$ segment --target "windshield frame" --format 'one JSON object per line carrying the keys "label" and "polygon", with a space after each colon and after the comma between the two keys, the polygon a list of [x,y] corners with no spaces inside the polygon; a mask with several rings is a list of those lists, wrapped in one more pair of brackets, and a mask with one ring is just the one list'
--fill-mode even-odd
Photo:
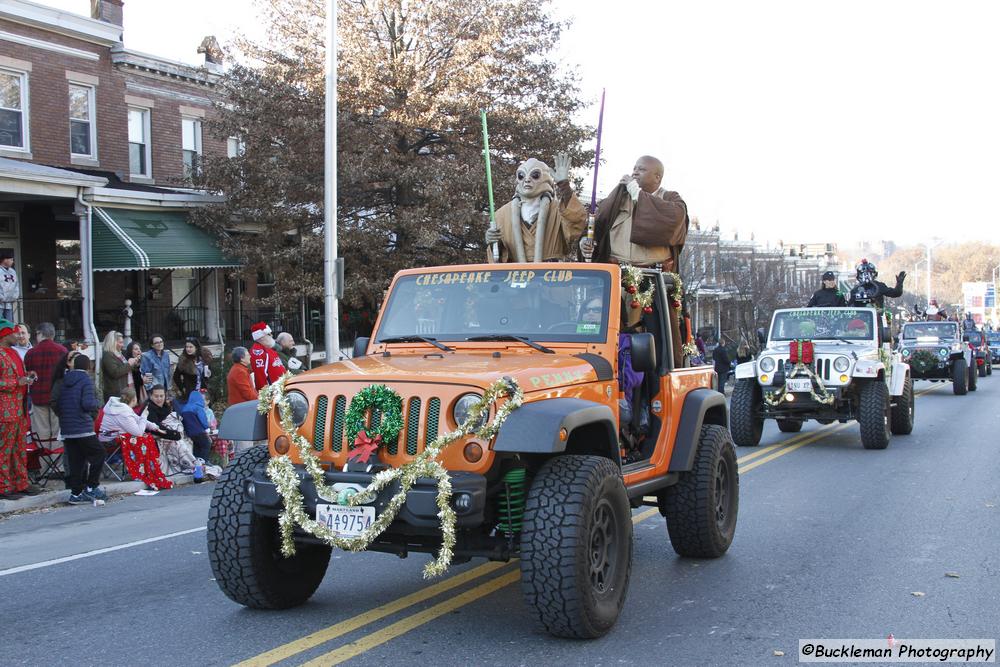
{"label": "windshield frame", "polygon": [[[431,269],[411,269],[398,273],[394,279],[371,336],[372,343],[380,345],[393,345],[398,343],[385,343],[384,339],[400,336],[425,336],[447,344],[467,343],[471,346],[496,346],[497,341],[467,341],[478,336],[506,335],[521,336],[536,342],[547,344],[563,343],[576,345],[605,344],[608,340],[610,324],[618,315],[618,304],[611,303],[613,272],[598,266],[567,263],[549,263],[543,266],[533,265],[522,268],[515,264],[470,265],[451,267],[446,271]],[[539,311],[533,311],[527,323],[541,327],[537,329],[527,326],[507,329],[498,325],[485,325],[475,328],[466,325],[459,330],[424,333],[389,330],[385,323],[390,322],[399,299],[407,299],[406,293],[422,288],[448,287],[451,293],[441,296],[447,301],[472,286],[479,284],[501,286],[510,282],[527,285],[525,294],[544,295],[543,287],[561,284],[565,287],[572,287],[575,280],[581,279],[600,282],[591,289],[599,289],[600,294],[592,292],[586,296],[586,301],[600,297],[604,304],[598,329],[592,333],[567,332],[562,328],[551,332],[547,329],[562,322],[584,324],[578,320],[561,320],[555,323],[545,322]],[[454,283],[436,283],[446,276],[468,276],[473,273],[478,280],[458,281],[460,292],[454,289]],[[572,274],[572,278],[556,279],[559,273]],[[436,281],[428,284],[416,284],[420,279]],[[514,280],[513,275],[528,280]],[[533,284],[535,291],[528,291]],[[412,328],[417,329],[415,321]],[[551,274],[552,279],[545,278]]]}
{"label": "windshield frame", "polygon": [[[910,341],[917,342],[922,338],[929,338],[933,336],[938,340],[954,340],[958,335],[958,323],[947,321],[939,321],[935,322],[910,322],[904,323],[900,331],[899,336],[900,342]],[[921,336],[905,336],[908,329],[912,330],[920,326],[926,326],[928,325],[936,327],[947,328],[950,332],[943,336],[938,336],[931,334],[925,334]]]}
{"label": "windshield frame", "polygon": [[[782,308],[774,311],[768,331],[768,346],[775,343],[782,344],[789,343],[794,340],[805,339],[816,341],[824,341],[845,342],[851,344],[870,344],[876,341],[880,324],[877,313],[872,308],[842,307],[805,307],[801,308]],[[802,336],[791,338],[779,337],[774,334],[776,324],[780,316],[785,313],[807,311],[819,313],[848,311],[868,314],[871,318],[869,325],[871,329],[865,338],[851,338],[844,336]]]}

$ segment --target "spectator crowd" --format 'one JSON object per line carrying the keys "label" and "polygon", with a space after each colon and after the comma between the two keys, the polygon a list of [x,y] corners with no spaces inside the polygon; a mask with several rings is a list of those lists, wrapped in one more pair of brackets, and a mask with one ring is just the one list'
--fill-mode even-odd
{"label": "spectator crowd", "polygon": [[[222,469],[208,464],[218,423],[209,403],[213,356],[196,338],[188,338],[178,354],[168,349],[163,335],[151,335],[146,351],[138,340],[129,340],[119,331],[108,331],[101,344],[99,367],[95,368],[86,342],[57,342],[54,324],[45,321],[37,326],[33,345],[28,325],[12,323],[13,309],[0,291],[0,499],[12,500],[41,493],[48,479],[62,480],[69,492],[69,504],[87,504],[107,499],[100,482],[107,473],[122,478],[114,466],[155,490],[171,489],[170,475],[182,473],[218,475]],[[274,338],[268,325],[259,322],[251,328],[252,347],[236,346],[231,351],[231,366],[223,384],[228,405],[257,399],[259,390],[288,372],[303,372],[303,363],[296,357],[294,338],[285,331]],[[0,283],[6,266],[0,257]]]}

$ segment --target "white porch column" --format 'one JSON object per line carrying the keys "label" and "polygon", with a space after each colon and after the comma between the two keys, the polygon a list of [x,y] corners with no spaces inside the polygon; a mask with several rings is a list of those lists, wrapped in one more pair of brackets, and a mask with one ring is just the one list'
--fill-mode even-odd
{"label": "white porch column", "polygon": [[219,296],[218,269],[212,269],[212,278],[210,282],[206,281],[209,285],[207,289],[208,297],[205,302],[206,304],[206,336],[208,340],[213,342],[217,341],[222,342],[222,337],[220,334],[220,320],[221,314]]}

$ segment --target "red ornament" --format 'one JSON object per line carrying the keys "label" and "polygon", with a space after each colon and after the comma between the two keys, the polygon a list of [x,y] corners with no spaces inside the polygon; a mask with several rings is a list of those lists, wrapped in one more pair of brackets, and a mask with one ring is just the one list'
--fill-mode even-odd
{"label": "red ornament", "polygon": [[377,451],[381,443],[381,434],[376,435],[375,438],[370,438],[363,429],[357,435],[352,448],[348,456],[348,461],[356,461],[362,463],[368,463],[371,458]]}
{"label": "red ornament", "polygon": [[653,308],[650,306],[645,306],[642,311],[646,314],[650,314],[653,312]]}
{"label": "red ornament", "polygon": [[637,287],[634,285],[629,285],[627,288],[627,292],[630,294],[634,294],[637,293]]}
{"label": "red ornament", "polygon": [[641,304],[638,300],[633,300],[630,304],[632,308],[639,308]]}
{"label": "red ornament", "polygon": [[671,304],[674,309],[679,309],[681,308],[681,304],[679,300],[673,300]]}

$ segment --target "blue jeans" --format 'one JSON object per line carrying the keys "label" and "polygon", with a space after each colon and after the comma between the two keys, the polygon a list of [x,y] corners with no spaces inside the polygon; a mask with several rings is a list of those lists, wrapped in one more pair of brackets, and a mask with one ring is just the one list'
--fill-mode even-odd
{"label": "blue jeans", "polygon": [[14,314],[14,310],[11,304],[3,304],[0,308],[0,318],[13,322]]}

